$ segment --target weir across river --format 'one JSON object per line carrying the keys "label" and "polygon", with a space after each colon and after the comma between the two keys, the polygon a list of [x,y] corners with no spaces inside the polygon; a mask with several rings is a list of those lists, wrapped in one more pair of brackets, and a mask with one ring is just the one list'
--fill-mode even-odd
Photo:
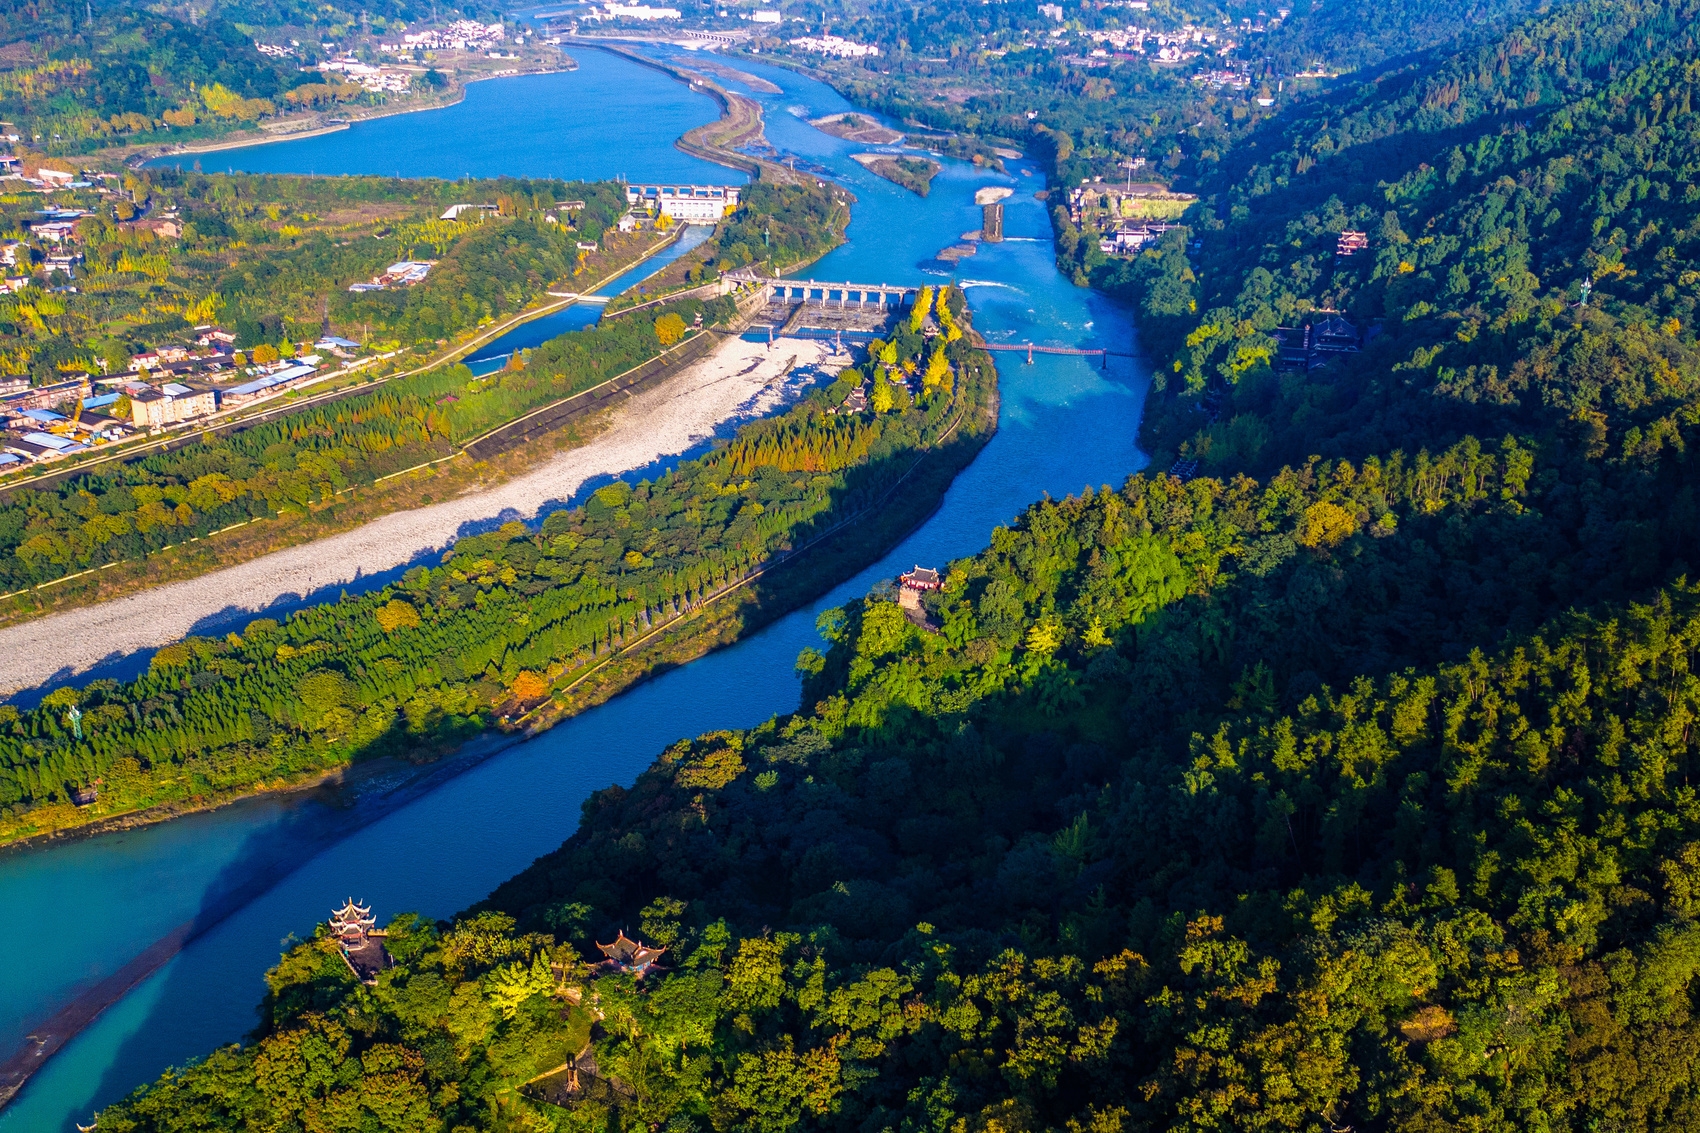
{"label": "weir across river", "polygon": [[912,305],[921,288],[917,285],[900,285],[765,278],[750,272],[736,271],[727,273],[726,282],[731,285],[756,285],[765,289],[770,302],[800,302],[825,306],[886,307],[896,311]]}

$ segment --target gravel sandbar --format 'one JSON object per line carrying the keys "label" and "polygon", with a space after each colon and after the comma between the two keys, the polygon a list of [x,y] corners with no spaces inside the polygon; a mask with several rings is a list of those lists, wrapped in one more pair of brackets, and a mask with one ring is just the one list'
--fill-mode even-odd
{"label": "gravel sandbar", "polygon": [[834,357],[832,343],[785,338],[772,346],[732,338],[699,362],[613,411],[607,428],[593,439],[501,484],[419,508],[387,515],[360,527],[187,580],[0,629],[0,695],[69,679],[96,665],[178,640],[213,618],[223,630],[240,627],[240,617],[392,569],[452,543],[457,536],[510,519],[530,520],[572,498],[587,481],[639,469],[697,446],[725,423],[769,413],[848,358]]}

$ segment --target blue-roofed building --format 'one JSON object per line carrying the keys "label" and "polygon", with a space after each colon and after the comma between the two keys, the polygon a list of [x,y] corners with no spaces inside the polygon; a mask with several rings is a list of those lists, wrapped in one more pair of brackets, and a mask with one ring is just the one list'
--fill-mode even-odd
{"label": "blue-roofed building", "polygon": [[222,392],[227,401],[239,401],[259,396],[279,389],[314,374],[316,370],[312,366],[296,364],[230,388]]}
{"label": "blue-roofed building", "polygon": [[65,454],[87,450],[87,446],[63,437],[52,434],[40,432],[23,433],[23,440],[61,454]]}

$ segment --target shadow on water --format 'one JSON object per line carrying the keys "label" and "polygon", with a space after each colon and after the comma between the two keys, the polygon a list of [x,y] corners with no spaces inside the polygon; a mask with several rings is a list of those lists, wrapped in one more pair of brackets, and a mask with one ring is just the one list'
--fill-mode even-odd
{"label": "shadow on water", "polygon": [[[218,930],[290,877],[367,826],[435,788],[478,761],[477,754],[461,754],[424,767],[397,765],[352,785],[328,786],[303,796],[279,825],[245,839],[241,852],[208,885],[179,952],[150,978],[160,983],[154,998],[157,1006],[108,1061],[91,1101],[94,1107],[110,1103],[161,1073],[160,1031],[181,1033],[182,1013],[206,1011],[205,987],[226,981],[250,991],[246,1008],[228,1004],[215,1043],[244,1038],[260,1021],[257,1009],[265,988],[247,955],[222,948]],[[315,931],[313,922],[277,925],[278,954]],[[210,1054],[210,1043],[164,1054],[177,1063],[190,1054]],[[362,894],[324,893],[325,914],[344,897]]]}

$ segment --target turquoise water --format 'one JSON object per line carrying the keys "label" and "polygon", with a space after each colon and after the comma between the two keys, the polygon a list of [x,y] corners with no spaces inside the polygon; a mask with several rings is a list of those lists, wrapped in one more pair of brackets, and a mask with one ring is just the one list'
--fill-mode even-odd
{"label": "turquoise water", "polygon": [[[709,729],[747,726],[796,707],[795,655],[816,639],[815,615],[915,563],[940,564],[983,547],[993,529],[1037,498],[1120,481],[1144,463],[1134,443],[1147,380],[1143,371],[1116,359],[1105,372],[1094,359],[999,354],[1003,401],[999,434],[956,482],[933,518],[873,568],[751,638],[632,690],[529,743],[503,752],[398,807],[375,792],[334,792],[292,801],[259,800],[147,829],[0,858],[0,1049],[80,987],[110,973],[169,929],[194,918],[205,930],[174,960],[111,1009],[43,1069],[0,1117],[0,1131],[61,1131],[169,1066],[241,1037],[254,1023],[263,975],[290,934],[307,934],[345,895],[371,902],[382,918],[410,908],[441,918],[461,909],[573,833],[585,795],[611,782],[628,782],[671,741]],[[858,196],[847,243],[804,274],[821,279],[866,282],[940,282],[921,266],[980,221],[973,189],[998,182],[1017,189],[1005,203],[1007,241],[963,262],[961,273],[978,328],[991,339],[1128,350],[1133,334],[1122,310],[1056,275],[1038,175],[995,175],[950,161],[925,200],[874,177],[848,158],[858,148],[815,131],[803,119],[849,108],[831,89],[777,69],[746,67],[783,87],[779,95],[760,95],[774,146],[826,166]],[[664,92],[688,110],[703,99],[670,80],[625,60],[585,50],[579,69],[612,94],[597,109],[599,138],[620,137],[617,159],[566,123],[586,110],[564,81],[553,104],[531,87],[500,119],[465,119],[480,146],[559,176],[601,176],[613,162],[636,178],[675,176],[642,165],[685,157],[670,147],[681,126],[656,126]],[[324,138],[240,152],[264,157],[267,169],[325,170],[338,160],[357,167],[370,150],[361,131],[382,127],[392,152],[438,153],[438,165],[402,166],[404,172],[453,174],[464,161],[462,140],[446,136],[436,113],[401,116]],[[499,91],[507,80],[476,85],[474,92]],[[731,181],[728,170],[699,180]]]}
{"label": "turquoise water", "polygon": [[666,74],[600,51],[575,52],[577,71],[489,80],[470,84],[462,102],[439,110],[390,116],[356,124],[349,129],[306,139],[155,160],[151,165],[202,166],[205,170],[447,177],[546,177],[573,180],[612,179],[722,183],[746,180],[743,175],[683,153],[671,144],[684,132],[716,119],[719,107],[708,95],[692,92]]}

